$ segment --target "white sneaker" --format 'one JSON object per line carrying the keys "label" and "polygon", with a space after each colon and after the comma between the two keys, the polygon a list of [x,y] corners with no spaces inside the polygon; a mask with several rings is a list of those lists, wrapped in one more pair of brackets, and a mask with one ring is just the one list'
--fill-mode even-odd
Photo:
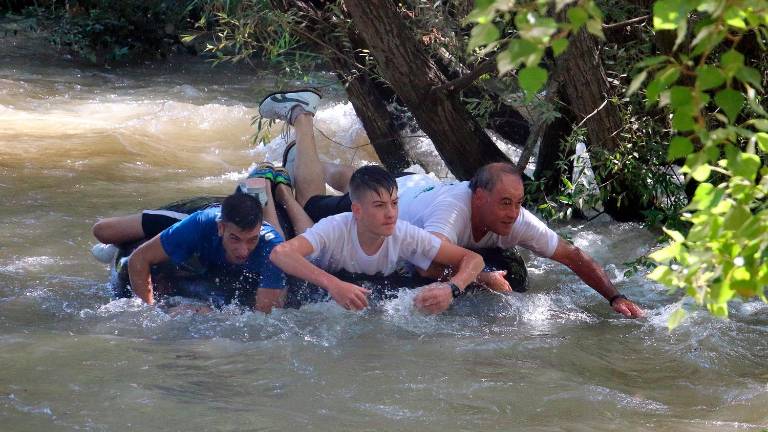
{"label": "white sneaker", "polygon": [[115,259],[118,252],[119,252],[119,248],[112,244],[108,244],[98,243],[92,247],[91,252],[94,257],[100,262],[106,264],[112,264]]}
{"label": "white sneaker", "polygon": [[310,89],[304,89],[300,90],[296,90],[272,93],[264,98],[259,106],[259,113],[262,118],[283,120],[288,122],[288,117],[292,108],[298,104],[306,111],[315,115],[321,96],[316,90]]}

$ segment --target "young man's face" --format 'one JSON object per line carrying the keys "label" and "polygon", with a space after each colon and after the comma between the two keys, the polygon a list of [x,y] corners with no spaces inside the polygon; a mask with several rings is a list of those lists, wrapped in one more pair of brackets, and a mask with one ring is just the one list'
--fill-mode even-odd
{"label": "young man's face", "polygon": [[502,173],[501,177],[493,189],[489,191],[481,188],[477,189],[473,195],[473,200],[477,200],[478,206],[480,210],[480,220],[490,231],[502,236],[508,235],[511,231],[513,225],[520,213],[524,195],[524,188],[521,179],[517,176]]}
{"label": "young man's face", "polygon": [[225,256],[227,261],[234,264],[242,264],[246,262],[249,256],[257,246],[260,236],[261,224],[249,230],[244,230],[229,222],[220,222],[218,224],[218,233],[222,240],[223,247],[225,251]]}
{"label": "young man's face", "polygon": [[378,192],[367,191],[362,193],[361,197],[352,203],[352,211],[359,226],[364,230],[372,234],[382,236],[389,236],[393,234],[395,230],[398,216],[398,205],[397,188],[391,192],[380,189]]}

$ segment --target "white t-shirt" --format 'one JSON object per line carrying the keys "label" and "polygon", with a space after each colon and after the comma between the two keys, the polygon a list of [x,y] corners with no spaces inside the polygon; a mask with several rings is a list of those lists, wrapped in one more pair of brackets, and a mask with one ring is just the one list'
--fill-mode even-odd
{"label": "white t-shirt", "polygon": [[428,231],[442,234],[457,245],[471,249],[493,247],[510,248],[517,245],[530,250],[540,256],[548,258],[553,255],[559,241],[559,236],[534,215],[522,207],[509,235],[501,236],[489,231],[479,242],[473,239],[471,225],[471,192],[468,181],[449,184],[442,184],[439,180],[423,174],[417,174],[398,178],[399,218]]}
{"label": "white t-shirt", "polygon": [[405,260],[422,269],[427,269],[432,262],[438,251],[441,243],[440,239],[402,220],[398,220],[394,234],[385,238],[384,242],[378,252],[370,256],[361,249],[357,234],[357,225],[352,213],[343,213],[322,219],[302,235],[312,246],[314,250],[309,258],[326,271],[333,272],[343,269],[350,272],[371,275],[381,273],[386,276],[398,269],[398,261]]}

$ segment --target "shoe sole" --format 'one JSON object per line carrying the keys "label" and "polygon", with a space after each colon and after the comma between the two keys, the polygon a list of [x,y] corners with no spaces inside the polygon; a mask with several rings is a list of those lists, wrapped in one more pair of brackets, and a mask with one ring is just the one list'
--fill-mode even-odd
{"label": "shoe sole", "polygon": [[292,93],[307,92],[311,92],[315,94],[322,99],[322,96],[318,90],[311,88],[304,88],[300,89],[290,90],[277,91],[269,94],[264,97],[259,104],[260,107],[267,99],[273,96],[280,94]]}
{"label": "shoe sole", "polygon": [[296,141],[294,140],[288,144],[284,150],[282,157],[282,168],[286,168],[286,165],[288,157],[290,152],[296,145]]}

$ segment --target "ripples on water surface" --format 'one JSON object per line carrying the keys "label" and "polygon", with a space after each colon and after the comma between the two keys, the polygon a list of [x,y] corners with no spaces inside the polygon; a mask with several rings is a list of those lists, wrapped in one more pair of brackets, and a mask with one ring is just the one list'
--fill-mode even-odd
{"label": "ripples on water surface", "polygon": [[[633,322],[616,317],[598,296],[562,267],[545,260],[530,258],[532,292],[504,297],[486,293],[467,298],[443,317],[425,317],[411,310],[412,291],[357,315],[327,304],[264,315],[230,308],[208,315],[180,314],[172,317],[131,300],[110,301],[106,269],[90,258],[90,225],[99,217],[121,214],[198,194],[225,193],[254,161],[279,158],[279,144],[256,148],[249,143],[250,121],[260,97],[277,81],[269,73],[227,68],[210,70],[207,65],[185,60],[166,66],[108,70],[87,68],[38,53],[7,37],[0,72],[0,312],[0,429],[12,431],[65,430],[532,430],[757,430],[768,427],[768,306],[757,302],[733,305],[731,321],[717,320],[697,311],[672,334],[664,327],[676,301],[639,275],[624,279],[624,263],[653,247],[654,236],[637,226],[598,220],[579,228],[560,228],[604,264],[621,290],[647,307],[649,318]],[[338,93],[330,92],[318,115],[318,125],[330,139],[355,147],[365,140],[351,110]],[[319,136],[321,152],[333,160],[359,163],[374,158],[365,148],[355,154]]]}

